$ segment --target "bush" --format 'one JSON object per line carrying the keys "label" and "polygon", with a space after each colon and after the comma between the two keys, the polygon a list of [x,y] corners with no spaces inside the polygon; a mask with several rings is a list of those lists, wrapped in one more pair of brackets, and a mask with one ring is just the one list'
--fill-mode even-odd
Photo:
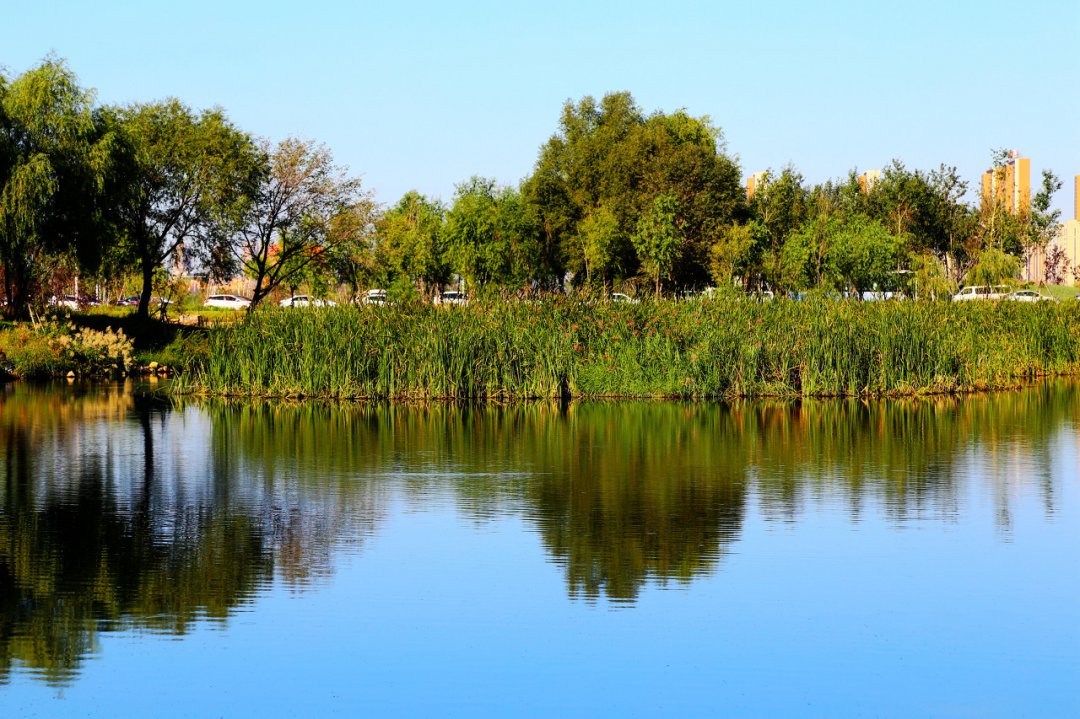
{"label": "bush", "polygon": [[20,325],[0,332],[0,346],[10,366],[10,371],[19,377],[42,377],[63,375],[70,371],[85,375],[109,375],[124,371],[131,366],[132,343],[121,330],[114,332],[109,329],[102,331],[86,328],[76,330],[70,323],[53,318],[35,325]]}

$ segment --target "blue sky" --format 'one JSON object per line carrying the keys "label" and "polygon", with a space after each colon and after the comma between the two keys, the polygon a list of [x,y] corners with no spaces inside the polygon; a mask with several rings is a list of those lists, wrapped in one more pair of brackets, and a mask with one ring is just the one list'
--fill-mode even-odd
{"label": "blue sky", "polygon": [[120,103],[176,96],[194,107],[223,106],[240,128],[275,140],[292,134],[322,141],[387,204],[411,188],[450,200],[455,184],[477,173],[512,185],[531,172],[540,145],[555,131],[564,100],[628,89],[646,111],[682,109],[713,118],[746,173],[793,163],[812,182],[883,165],[895,157],[918,169],[954,164],[974,187],[994,147],[1016,148],[1032,159],[1033,176],[1050,167],[1066,182],[1054,203],[1071,217],[1073,178],[1080,170],[1080,1],[1058,0],[1025,3],[908,0],[894,3],[842,0],[807,2],[578,2],[341,3],[313,0],[302,3],[250,2],[1,2],[0,63],[13,75],[28,69],[51,51],[68,60],[84,85],[96,88],[101,102]]}

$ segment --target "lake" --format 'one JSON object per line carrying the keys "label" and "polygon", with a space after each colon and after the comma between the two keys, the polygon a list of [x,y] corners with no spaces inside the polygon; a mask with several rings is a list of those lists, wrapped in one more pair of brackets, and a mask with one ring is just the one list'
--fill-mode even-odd
{"label": "lake", "polygon": [[628,402],[493,406],[266,404],[171,400],[147,385],[9,385],[0,392],[0,716],[699,716],[1066,717],[1080,713],[1080,384],[1053,382],[993,395],[915,400],[712,403]]}

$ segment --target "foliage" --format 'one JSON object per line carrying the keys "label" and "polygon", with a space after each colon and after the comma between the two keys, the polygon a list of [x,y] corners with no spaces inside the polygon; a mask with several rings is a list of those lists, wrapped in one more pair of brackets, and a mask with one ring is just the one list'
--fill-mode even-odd
{"label": "foliage", "polygon": [[996,248],[989,248],[980,254],[977,262],[967,275],[967,284],[979,286],[992,286],[1001,284],[1010,285],[1015,284],[1020,268],[1019,258]]}
{"label": "foliage", "polygon": [[347,178],[342,169],[335,165],[329,150],[312,142],[289,138],[272,148],[265,142],[259,149],[263,160],[258,172],[256,184],[238,212],[235,224],[231,227],[229,247],[235,260],[255,282],[250,304],[253,309],[279,285],[294,286],[307,270],[320,263],[342,245],[355,243],[370,223],[374,206],[358,180]]}
{"label": "foliage", "polygon": [[100,263],[106,238],[110,236],[116,210],[116,178],[125,150],[123,141],[104,115],[93,110],[94,94],[80,87],[75,76],[65,63],[51,56],[7,85],[0,75],[0,257],[8,313],[21,313],[58,259],[72,255],[81,267],[94,272]]}
{"label": "foliage", "polygon": [[[168,261],[176,259],[185,264],[197,258],[214,266],[225,261],[220,245],[230,223],[250,190],[259,166],[259,157],[249,137],[232,125],[221,110],[209,110],[197,114],[176,99],[161,102],[130,105],[115,111],[125,137],[134,149],[135,161],[130,174],[122,217],[123,251],[139,268],[143,285],[137,314],[147,318],[153,289],[155,271]],[[211,267],[227,274],[229,268]]]}
{"label": "foliage", "polygon": [[500,187],[492,180],[475,176],[468,181],[457,186],[452,207],[447,214],[445,232],[447,255],[451,265],[467,284],[479,289],[492,284],[507,286],[521,286],[530,279],[535,279],[539,270],[539,245],[520,192],[512,188]]}
{"label": "foliage", "polygon": [[34,325],[22,324],[0,332],[0,345],[15,375],[22,377],[40,377],[59,376],[70,371],[93,376],[108,376],[123,372],[132,366],[133,343],[122,331],[102,330],[74,326],[70,321],[57,318],[50,318]]}
{"label": "foliage", "polygon": [[910,263],[911,267],[910,288],[913,299],[938,300],[949,300],[957,288],[946,273],[944,263],[931,253],[920,253],[913,256]]}
{"label": "foliage", "polygon": [[[852,291],[899,286],[899,277],[917,278],[932,296],[964,277],[1009,277],[1014,259],[1049,245],[1058,228],[1059,213],[1049,208],[1062,182],[1047,169],[1027,211],[1016,212],[996,195],[976,208],[965,201],[967,184],[952,166],[920,171],[895,160],[873,177],[855,174],[811,186],[794,166],[759,174],[750,197],[742,189],[737,159],[727,153],[722,132],[709,117],[695,117],[682,110],[646,113],[627,91],[565,102],[556,132],[541,146],[534,171],[515,187],[476,175],[459,185],[449,206],[411,190],[385,213],[321,144],[290,138],[278,143],[254,139],[232,124],[221,109],[195,111],[176,100],[100,108],[63,62],[51,57],[12,81],[0,74],[0,273],[10,315],[82,281],[116,295],[141,282],[139,316],[147,318],[153,294],[167,294],[168,279],[193,270],[215,281],[245,276],[254,281],[253,307],[283,288],[327,296],[344,284],[355,292],[377,285],[400,299],[427,298],[457,276],[477,295],[525,293],[585,285],[591,294],[648,280],[657,293],[700,288],[711,282],[752,292]],[[1049,251],[1046,280],[1059,281],[1070,274],[1059,253]],[[994,170],[1004,173],[1008,152],[993,153]]]}
{"label": "foliage", "polygon": [[704,282],[709,249],[714,238],[711,229],[734,220],[744,206],[737,163],[723,152],[722,134],[707,117],[693,118],[684,112],[644,114],[628,92],[606,94],[598,104],[591,96],[564,105],[559,131],[541,149],[535,172],[522,185],[526,203],[535,214],[540,236],[540,275],[559,278],[567,269],[586,280],[607,282],[629,278],[637,273],[641,260],[632,243],[641,217],[652,209],[656,198],[664,194],[677,200],[683,210],[681,231],[684,239],[673,262],[674,283],[684,285]]}
{"label": "foliage", "polygon": [[678,250],[682,241],[680,207],[677,199],[669,195],[661,195],[656,197],[651,208],[639,218],[633,242],[643,269],[653,280],[656,290],[656,295],[660,297],[662,280],[670,276]]}
{"label": "foliage", "polygon": [[410,191],[403,196],[396,206],[387,211],[377,222],[379,260],[388,276],[383,278],[380,284],[392,285],[399,277],[417,285],[422,296],[429,296],[429,290],[447,282],[450,274],[447,262],[444,229],[445,210],[439,202],[430,200],[416,191]]}
{"label": "foliage", "polygon": [[720,229],[710,249],[709,260],[710,275],[716,284],[722,286],[730,285],[736,275],[745,276],[748,271],[754,245],[754,231],[750,224],[743,225],[733,222]]}

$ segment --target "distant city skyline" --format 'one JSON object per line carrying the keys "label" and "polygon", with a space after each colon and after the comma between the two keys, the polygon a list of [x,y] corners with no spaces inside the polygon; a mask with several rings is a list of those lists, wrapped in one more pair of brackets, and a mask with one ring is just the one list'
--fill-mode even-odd
{"label": "distant city skyline", "polygon": [[1080,3],[1056,0],[1016,9],[966,2],[944,4],[919,0],[883,8],[845,0],[813,4],[776,2],[764,7],[720,7],[710,2],[622,3],[617,10],[557,0],[542,7],[516,8],[497,2],[341,5],[319,0],[296,6],[272,3],[190,1],[179,11],[123,1],[94,6],[66,1],[8,8],[1,62],[9,75],[20,74],[51,52],[64,59],[104,104],[176,97],[195,108],[221,105],[241,129],[276,140],[292,135],[321,141],[387,205],[412,188],[448,202],[456,184],[478,174],[512,186],[531,172],[541,145],[557,130],[563,102],[627,89],[646,112],[684,108],[693,116],[708,115],[724,132],[728,152],[738,157],[743,176],[792,164],[812,183],[882,168],[895,158],[918,170],[954,165],[969,185],[968,200],[976,204],[993,149],[1017,149],[1031,160],[1032,193],[1040,187],[1042,170],[1049,167],[1064,182],[1053,203],[1064,221],[1073,214],[1071,180],[1080,170],[1080,95],[1074,91],[1078,62],[1074,44],[1080,31]]}

